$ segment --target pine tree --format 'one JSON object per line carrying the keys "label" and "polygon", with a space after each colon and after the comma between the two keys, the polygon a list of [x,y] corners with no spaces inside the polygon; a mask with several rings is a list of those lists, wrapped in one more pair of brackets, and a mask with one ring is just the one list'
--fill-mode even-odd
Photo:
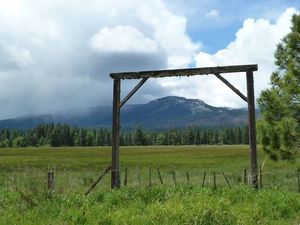
{"label": "pine tree", "polygon": [[59,125],[55,125],[51,134],[50,138],[50,142],[51,146],[56,147],[61,146],[62,142],[61,144],[61,132],[60,127]]}
{"label": "pine tree", "polygon": [[262,115],[262,119],[258,126],[260,140],[264,150],[270,155],[272,159],[277,159],[279,156],[283,159],[289,160],[294,158],[294,154],[299,150],[300,126],[300,14],[292,16],[292,24],[291,31],[278,45],[275,54],[275,63],[277,66],[277,70],[271,74],[271,87],[261,93],[258,103],[261,109]]}
{"label": "pine tree", "polygon": [[86,134],[86,142],[88,146],[93,146],[94,144],[95,137],[95,133],[92,131],[88,131]]}
{"label": "pine tree", "polygon": [[146,139],[144,131],[142,130],[140,126],[139,126],[135,129],[134,138],[134,144],[138,146],[145,145],[146,145]]}

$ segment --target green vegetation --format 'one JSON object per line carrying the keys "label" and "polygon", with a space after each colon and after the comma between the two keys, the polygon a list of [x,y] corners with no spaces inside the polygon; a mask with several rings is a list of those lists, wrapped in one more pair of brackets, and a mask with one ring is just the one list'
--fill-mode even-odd
{"label": "green vegetation", "polygon": [[115,191],[107,191],[95,192],[86,197],[72,194],[68,195],[55,195],[39,194],[32,196],[19,194],[6,191],[0,191],[1,202],[0,219],[0,224],[42,224],[46,225],[51,224],[75,224],[79,225],[84,224],[130,224],[134,225],[139,224],[170,224],[228,225],[242,224],[247,225],[259,224],[264,225],[284,225],[299,224],[300,220],[300,199],[299,194],[293,193],[284,193],[274,190],[255,191],[249,188],[242,186],[231,189],[226,189],[222,188],[214,190],[193,185],[181,185],[174,187],[132,188],[125,188]]}
{"label": "green vegetation", "polygon": [[[93,129],[81,128],[73,127],[69,125],[51,124],[41,124],[32,129],[24,130],[20,130],[0,129],[0,148],[13,147],[42,146],[51,146],[55,147],[64,146],[111,146],[111,131],[105,128]],[[121,133],[120,140],[120,145],[125,146],[166,145],[199,145],[204,144],[208,145],[221,144],[248,144],[248,127],[244,125],[244,127],[211,129],[197,128],[175,129],[160,131],[152,131],[144,130],[140,127],[137,127],[134,131]]]}
{"label": "green vegetation", "polygon": [[[217,173],[217,183],[221,185],[226,185],[225,180],[221,174],[222,170],[228,177],[229,181],[233,184],[237,184],[242,182],[243,168],[249,168],[249,147],[244,145],[239,145],[231,146],[175,146],[121,147],[120,151],[121,175],[123,181],[125,167],[127,167],[129,174],[128,183],[133,186],[138,185],[137,174],[137,165],[139,168],[143,187],[148,184],[148,175],[150,165],[153,169],[153,184],[160,184],[157,174],[156,168],[160,168],[164,180],[166,184],[173,185],[172,174],[172,170],[175,170],[177,179],[179,183],[186,183],[186,171],[188,171],[192,183],[201,184],[204,171],[207,171],[207,175],[206,186],[212,185],[212,175],[214,171]],[[29,184],[35,184],[34,186],[39,189],[45,188],[46,173],[50,170],[55,171],[57,189],[62,193],[83,193],[90,184],[106,167],[110,165],[111,157],[111,147],[75,147],[71,148],[63,147],[53,148],[49,147],[39,148],[18,148],[0,149],[0,187],[7,188],[17,186],[26,188]],[[300,167],[299,159],[293,164],[285,162],[276,162],[266,159],[263,170],[264,187],[276,187],[284,190],[297,191],[296,169]],[[101,186],[105,189],[109,189],[110,185],[108,175],[103,181]],[[263,164],[265,157],[263,152],[259,150],[259,166]]]}
{"label": "green vegetation", "polygon": [[262,120],[258,126],[262,145],[264,150],[274,159],[280,158],[289,160],[294,158],[295,153],[300,150],[300,14],[292,16],[292,24],[291,31],[282,41],[277,47],[275,55],[275,63],[278,67],[271,77],[271,88],[263,91],[258,101],[262,114]]}
{"label": "green vegetation", "polygon": [[[249,167],[248,146],[239,146],[179,146],[125,147],[121,147],[121,175],[124,182],[124,169],[128,167],[128,187],[123,187],[117,191],[110,191],[110,176],[106,176],[88,196],[82,196],[91,184],[110,163],[111,147],[77,147],[69,148],[63,147],[53,148],[49,147],[37,148],[10,148],[0,149],[0,224],[133,224],[261,224],[300,224],[300,197],[297,191],[297,182],[296,171],[300,166],[298,158],[294,164],[283,162],[276,162],[266,159],[263,171],[263,178],[264,190],[254,191],[243,184],[243,169]],[[51,195],[47,189],[47,171],[55,171],[55,192]],[[148,188],[149,167],[152,166],[152,187]],[[213,171],[217,173],[217,189],[213,190]],[[160,184],[156,168],[160,168],[164,184]],[[263,163],[265,156],[263,152],[259,151],[259,166]],[[229,189],[221,172],[224,172],[233,188]],[[175,186],[172,177],[172,169],[176,172],[177,185]],[[139,184],[137,177],[137,164],[139,169],[142,184]],[[201,187],[204,171],[206,172],[205,188]],[[188,170],[191,183],[187,183],[186,174]]]}

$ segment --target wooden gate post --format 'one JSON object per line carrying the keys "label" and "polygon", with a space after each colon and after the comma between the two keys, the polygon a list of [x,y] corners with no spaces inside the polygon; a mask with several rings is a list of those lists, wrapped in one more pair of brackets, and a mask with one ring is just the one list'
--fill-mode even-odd
{"label": "wooden gate post", "polygon": [[111,188],[120,188],[120,179],[119,158],[119,140],[120,120],[120,83],[121,83],[120,79],[114,79],[113,90],[113,105],[112,126],[112,156],[111,177]]}
{"label": "wooden gate post", "polygon": [[257,163],[257,156],[256,135],[256,129],[255,110],[255,106],[254,89],[253,72],[254,71],[250,70],[246,72],[247,81],[247,85],[248,105],[248,114],[249,134],[250,155],[250,163],[251,183],[252,187],[256,188],[257,190],[258,186]]}

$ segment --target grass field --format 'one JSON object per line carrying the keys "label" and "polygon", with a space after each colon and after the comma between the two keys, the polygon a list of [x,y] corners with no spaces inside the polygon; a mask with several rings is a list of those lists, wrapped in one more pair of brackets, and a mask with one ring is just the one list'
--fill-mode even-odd
{"label": "grass field", "polygon": [[[181,146],[179,147],[123,147],[120,151],[121,175],[123,181],[125,167],[128,167],[128,185],[138,185],[137,172],[137,166],[139,167],[142,185],[147,186],[149,177],[149,167],[152,167],[152,181],[155,185],[160,183],[158,177],[156,168],[160,168],[164,183],[173,185],[172,170],[176,171],[176,180],[180,183],[187,183],[186,172],[188,171],[190,178],[190,182],[194,184],[201,184],[204,171],[207,172],[206,186],[212,185],[212,177],[214,170],[217,175],[217,183],[221,184],[225,184],[225,180],[222,174],[223,171],[233,185],[243,181],[243,168],[249,168],[248,146],[208,146],[204,147],[192,146]],[[99,174],[110,164],[111,157],[110,153],[111,151],[110,147],[86,148],[36,148],[14,149],[0,149],[0,186],[4,188],[10,188],[15,185],[27,187],[31,182],[41,189],[46,185],[46,179],[47,171],[54,170],[55,172],[57,191],[61,193],[82,193]],[[300,162],[298,158],[294,164],[286,162],[273,162],[267,159],[264,166],[263,173],[263,181],[264,187],[276,187],[284,190],[297,191],[297,184],[296,171],[300,166]],[[100,186],[105,189],[109,188],[109,175],[103,181]],[[258,163],[261,165],[266,156],[259,150]]]}
{"label": "grass field", "polygon": [[[248,146],[182,146],[178,147],[121,147],[121,176],[124,181],[124,169],[128,168],[128,187],[114,192],[110,192],[110,178],[108,174],[87,198],[82,195],[91,184],[110,163],[110,147],[80,148],[42,148],[0,149],[0,224],[42,224],[65,224],[216,224],[300,224],[300,196],[297,192],[297,177],[296,170],[300,167],[299,156],[294,163],[265,161],[263,172],[263,182],[264,190],[257,192],[243,185],[243,169],[249,167]],[[49,170],[55,170],[55,193],[51,195],[47,192],[46,176]],[[217,190],[212,190],[213,182],[213,172],[217,173]],[[149,179],[149,167],[152,167],[152,188],[147,188]],[[164,186],[160,184],[156,168],[161,170]],[[224,172],[233,188],[229,189],[221,172]],[[259,150],[259,166],[264,161],[265,155]],[[178,185],[175,187],[172,176],[173,169],[176,173],[176,180]],[[205,188],[201,188],[204,170],[206,174]],[[187,184],[186,172],[189,173],[191,183]],[[137,177],[137,165],[141,179],[140,185]]]}

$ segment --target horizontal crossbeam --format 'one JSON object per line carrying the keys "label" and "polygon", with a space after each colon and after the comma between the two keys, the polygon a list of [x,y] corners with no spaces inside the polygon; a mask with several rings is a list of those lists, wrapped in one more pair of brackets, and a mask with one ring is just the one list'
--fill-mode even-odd
{"label": "horizontal crossbeam", "polygon": [[225,66],[212,67],[194,68],[179,69],[165,70],[144,71],[136,72],[127,72],[111,73],[110,76],[113,79],[132,79],[151,78],[172,77],[190,76],[201,75],[215,74],[230,73],[242,72],[253,71],[257,71],[258,67],[257,64],[249,64],[251,65],[247,65]]}

